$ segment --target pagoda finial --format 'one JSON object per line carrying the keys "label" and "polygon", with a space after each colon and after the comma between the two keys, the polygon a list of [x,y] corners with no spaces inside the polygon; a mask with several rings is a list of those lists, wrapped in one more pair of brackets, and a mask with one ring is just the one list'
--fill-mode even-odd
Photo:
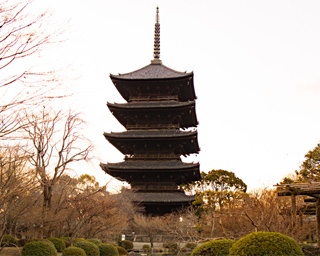
{"label": "pagoda finial", "polygon": [[156,20],[155,24],[154,39],[154,58],[151,62],[151,64],[162,64],[162,63],[160,59],[160,31],[159,14],[159,7],[157,7],[156,10]]}

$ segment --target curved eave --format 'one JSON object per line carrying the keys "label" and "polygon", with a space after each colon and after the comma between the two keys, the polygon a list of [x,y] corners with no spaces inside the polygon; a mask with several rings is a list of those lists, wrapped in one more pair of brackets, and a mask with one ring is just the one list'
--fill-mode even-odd
{"label": "curved eave", "polygon": [[[143,102],[139,103],[133,102],[121,104],[113,103],[107,103],[108,108],[118,121],[125,127],[129,124],[135,123],[137,125],[141,125],[146,123],[145,115],[147,114],[149,116],[148,123],[153,124],[171,124],[170,120],[176,123],[178,123],[180,128],[196,127],[198,124],[195,108],[195,101],[190,101],[188,102]],[[169,112],[171,115],[170,119],[167,117]],[[137,116],[133,121],[132,116]]]}
{"label": "curved eave", "polygon": [[110,110],[121,110],[125,109],[136,110],[146,109],[151,110],[174,108],[180,109],[181,108],[188,108],[195,107],[195,101],[180,102],[174,101],[150,101],[146,102],[139,102],[119,103],[113,103],[107,102],[107,105]]}
{"label": "curved eave", "polygon": [[109,140],[109,139],[130,140],[145,140],[143,139],[152,140],[168,140],[172,141],[174,139],[187,138],[191,138],[197,137],[197,131],[186,131],[188,132],[171,129],[173,130],[145,130],[147,131],[141,130],[130,131],[118,132],[104,133],[105,138]]}
{"label": "curved eave", "polygon": [[113,170],[134,171],[168,171],[168,170],[173,171],[187,171],[191,169],[199,168],[199,163],[185,163],[181,161],[177,160],[166,160],[168,161],[163,160],[141,161],[136,160],[128,161],[130,160],[122,162],[114,163],[100,164],[103,165],[105,169],[106,168],[113,169]]}
{"label": "curved eave", "polygon": [[110,78],[113,80],[144,80],[175,79],[184,78],[189,76],[193,76],[193,72],[180,72],[172,69],[161,64],[150,64],[146,66],[132,72],[121,74],[119,73],[118,75],[110,74]]}
{"label": "curved eave", "polygon": [[184,101],[193,100],[197,98],[195,93],[193,79],[193,73],[187,73],[182,76],[170,77],[154,78],[156,77],[130,79],[126,78],[120,76],[110,75],[110,77],[117,90],[126,101],[130,101],[132,97],[136,97],[140,96],[145,97],[151,96],[151,94],[155,93],[159,96],[163,96],[174,95],[178,96],[180,101]]}
{"label": "curved eave", "polygon": [[129,183],[140,182],[149,182],[170,181],[174,181],[178,185],[182,184],[186,184],[194,181],[198,181],[201,177],[199,169],[199,164],[187,164],[180,162],[180,165],[174,165],[170,166],[170,161],[166,162],[166,161],[150,161],[155,163],[150,164],[149,161],[139,161],[139,163],[135,163],[135,161],[130,161],[132,162],[127,162],[100,164],[101,168],[108,174],[120,180],[125,181]]}
{"label": "curved eave", "polygon": [[120,133],[104,133],[105,138],[123,154],[127,155],[140,154],[147,152],[152,153],[150,152],[156,153],[158,152],[164,154],[177,154],[184,155],[195,154],[200,151],[197,138],[197,132],[185,132],[177,131],[169,133],[164,130],[154,130],[153,132],[147,131],[145,132],[141,130],[137,131],[131,130],[133,131],[127,131]]}

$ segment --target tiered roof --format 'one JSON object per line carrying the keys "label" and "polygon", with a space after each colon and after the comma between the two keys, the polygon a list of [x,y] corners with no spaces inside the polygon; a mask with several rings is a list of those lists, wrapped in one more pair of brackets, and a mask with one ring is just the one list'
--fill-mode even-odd
{"label": "tiered roof", "polygon": [[125,156],[124,162],[101,164],[102,169],[112,176],[131,184],[136,193],[136,201],[144,206],[147,213],[153,213],[163,214],[188,205],[194,200],[193,196],[186,195],[178,189],[179,185],[195,181],[200,179],[199,163],[183,163],[179,156],[184,155],[197,154],[200,150],[198,143],[196,127],[198,123],[195,110],[195,94],[193,80],[193,72],[180,72],[164,66],[160,58],[160,31],[159,16],[157,7],[155,30],[154,58],[149,65],[129,73],[115,75],[111,74],[110,77],[115,86],[127,103],[107,103],[108,108],[122,125],[127,129],[123,132],[116,132],[104,133],[105,138]]}

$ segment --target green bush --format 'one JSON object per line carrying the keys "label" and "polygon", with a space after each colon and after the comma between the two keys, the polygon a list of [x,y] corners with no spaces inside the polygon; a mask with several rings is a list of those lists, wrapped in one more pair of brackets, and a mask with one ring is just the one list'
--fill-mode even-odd
{"label": "green bush", "polygon": [[192,251],[191,256],[201,255],[202,256],[225,256],[229,255],[229,251],[234,241],[229,239],[219,239],[215,240],[212,240],[199,245]]}
{"label": "green bush", "polygon": [[90,238],[92,239],[87,239],[87,241],[91,242],[97,245],[97,246],[101,244],[102,243],[100,239],[96,238]]}
{"label": "green bush", "polygon": [[0,242],[1,247],[16,247],[18,244],[18,239],[15,237],[11,235],[3,235],[3,236],[1,240],[1,244]]}
{"label": "green bush", "polygon": [[55,247],[58,252],[62,252],[66,247],[66,245],[63,239],[59,238],[50,238],[46,239],[53,243]]}
{"label": "green bush", "polygon": [[163,248],[165,248],[171,250],[178,250],[178,244],[173,242],[169,242],[171,243],[165,243],[163,244]]}
{"label": "green bush", "polygon": [[127,250],[133,249],[134,245],[132,241],[128,240],[124,240],[120,242],[119,245],[120,246],[126,249]]}
{"label": "green bush", "polygon": [[276,256],[302,256],[304,255],[301,248],[295,240],[288,236],[277,232],[255,232],[247,235],[243,237],[234,243],[230,250],[230,255],[235,255],[239,256],[244,255]]}
{"label": "green bush", "polygon": [[67,248],[62,252],[62,256],[86,256],[86,252],[81,248],[77,247],[74,247],[72,246]]}
{"label": "green bush", "polygon": [[189,242],[185,244],[184,248],[187,249],[192,250],[196,248],[197,247],[197,243],[191,242]]}
{"label": "green bush", "polygon": [[124,248],[120,246],[116,246],[117,250],[118,250],[119,256],[127,255],[128,253],[128,251]]}
{"label": "green bush", "polygon": [[87,241],[79,241],[74,244],[75,248],[76,247],[82,248],[85,252],[87,256],[100,256],[100,254],[98,246],[91,242]]}
{"label": "green bush", "polygon": [[78,247],[82,249],[86,252],[87,256],[100,256],[99,247],[93,243],[92,243],[88,241],[79,241],[74,244],[75,247]]}
{"label": "green bush", "polygon": [[70,237],[61,237],[60,240],[61,238],[64,242],[66,246],[66,247],[70,247],[72,244],[72,238]]}
{"label": "green bush", "polygon": [[142,249],[144,253],[151,252],[151,246],[147,244],[144,244],[142,247]]}
{"label": "green bush", "polygon": [[100,256],[119,256],[119,253],[117,249],[114,245],[105,243],[100,243],[102,244],[98,245],[100,253]]}
{"label": "green bush", "polygon": [[58,256],[57,251],[53,244],[53,243],[50,242],[45,240],[40,240],[36,241],[32,241],[28,243],[26,243],[22,249],[22,256]]}

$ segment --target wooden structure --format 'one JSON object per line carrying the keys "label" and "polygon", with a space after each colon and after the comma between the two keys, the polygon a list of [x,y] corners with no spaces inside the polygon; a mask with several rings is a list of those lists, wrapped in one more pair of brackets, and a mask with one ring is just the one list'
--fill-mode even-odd
{"label": "wooden structure", "polygon": [[292,212],[296,214],[297,212],[295,200],[295,196],[307,196],[312,198],[307,198],[303,201],[307,202],[311,202],[315,204],[311,207],[307,207],[304,212],[304,214],[312,214],[315,212],[316,216],[317,230],[317,241],[319,248],[320,246],[320,182],[312,182],[308,183],[298,183],[286,184],[276,185],[277,189],[277,192],[278,196],[291,196],[292,198]]}
{"label": "wooden structure", "polygon": [[136,202],[145,208],[147,214],[160,215],[172,212],[190,204],[194,200],[194,196],[188,196],[179,189],[179,185],[195,181],[200,179],[199,163],[188,163],[182,162],[180,157],[198,153],[200,149],[198,144],[196,128],[198,124],[195,108],[195,94],[193,80],[193,73],[179,72],[164,66],[160,58],[160,34],[159,13],[157,8],[155,28],[154,47],[154,58],[149,65],[135,71],[126,74],[110,75],[113,84],[126,102],[121,104],[115,103],[106,103],[109,109],[117,120],[125,127],[126,131],[122,132],[104,133],[105,138],[125,156],[124,162],[101,164],[102,169],[110,175],[120,180],[128,182],[135,193]]}

